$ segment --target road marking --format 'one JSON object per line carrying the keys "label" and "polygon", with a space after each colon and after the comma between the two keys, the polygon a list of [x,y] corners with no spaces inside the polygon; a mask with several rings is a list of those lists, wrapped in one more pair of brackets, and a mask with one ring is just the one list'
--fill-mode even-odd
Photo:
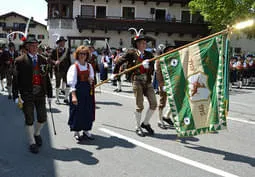
{"label": "road marking", "polygon": [[184,157],[171,153],[158,148],[152,146],[136,140],[125,136],[107,129],[105,128],[99,128],[99,130],[112,136],[118,137],[118,138],[126,140],[131,143],[140,147],[161,155],[188,165],[201,169],[208,172],[216,174],[220,176],[229,177],[238,177],[238,176],[224,171],[207,165],[201,163],[193,160],[188,159]]}
{"label": "road marking", "polygon": [[109,91],[101,90],[101,92],[114,95],[127,98],[132,99],[136,98],[133,96],[129,96],[117,93],[113,92],[114,91]]}
{"label": "road marking", "polygon": [[[247,120],[243,120],[238,118],[231,117],[227,117],[228,120],[237,121],[238,122],[250,124],[255,125],[255,122]],[[103,93],[105,93],[114,95],[126,98],[133,99],[134,99],[134,96],[129,96],[117,93],[111,92],[113,91],[108,91],[102,90]]]}
{"label": "road marking", "polygon": [[227,119],[234,121],[240,122],[244,123],[251,124],[255,125],[255,121],[244,120],[242,119],[231,117],[227,117]]}

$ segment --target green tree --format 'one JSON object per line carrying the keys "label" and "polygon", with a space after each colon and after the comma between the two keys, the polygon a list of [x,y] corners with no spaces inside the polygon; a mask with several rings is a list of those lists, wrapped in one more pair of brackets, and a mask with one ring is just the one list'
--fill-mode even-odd
{"label": "green tree", "polygon": [[[206,21],[210,23],[210,29],[214,32],[219,31],[226,28],[228,25],[232,25],[241,21],[243,21],[250,18],[255,18],[255,4],[254,0],[192,0],[189,2],[189,6],[192,12],[193,13],[197,11],[200,11],[201,15],[203,15]],[[250,36],[248,37],[255,36],[254,27],[253,29],[248,29],[244,31]]]}

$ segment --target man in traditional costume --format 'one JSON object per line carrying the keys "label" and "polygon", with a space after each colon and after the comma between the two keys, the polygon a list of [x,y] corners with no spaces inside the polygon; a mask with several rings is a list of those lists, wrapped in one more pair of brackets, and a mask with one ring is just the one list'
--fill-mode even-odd
{"label": "man in traditional costume", "polygon": [[[47,63],[46,59],[37,53],[38,45],[40,42],[33,38],[29,38],[25,41],[28,48],[28,53],[18,57],[15,61],[15,66],[13,82],[13,96],[16,103],[18,103],[18,101],[20,99],[20,102],[23,102],[23,108],[22,108],[25,118],[25,124],[29,141],[29,148],[30,152],[35,153],[39,153],[39,147],[42,146],[42,138],[40,134],[42,128],[45,123],[47,118],[46,103],[46,95],[47,95],[49,103],[51,102],[52,94],[52,88],[50,80],[48,76],[47,69]],[[37,120],[34,130],[34,109],[36,110]],[[20,97],[19,99],[18,98],[20,93]]]}
{"label": "man in traditional costume", "polygon": [[[120,69],[121,65],[127,62],[128,68],[142,63],[142,66],[132,71],[132,79],[133,89],[136,100],[136,109],[135,113],[136,125],[136,135],[144,137],[145,135],[142,129],[145,129],[150,135],[154,135],[154,131],[151,127],[149,123],[151,118],[157,107],[157,102],[156,98],[152,84],[152,76],[154,69],[154,62],[148,62],[148,58],[149,59],[153,58],[153,54],[145,50],[147,46],[147,38],[144,36],[140,36],[141,29],[138,33],[135,28],[130,28],[136,30],[136,36],[134,39],[134,45],[135,49],[131,49],[119,59],[115,66],[113,74],[111,79],[115,78]],[[144,108],[144,96],[148,98],[149,104],[149,108],[146,113],[144,121],[141,123],[142,112]]]}
{"label": "man in traditional costume", "polygon": [[67,40],[62,36],[60,36],[56,41],[57,46],[58,44],[57,48],[52,51],[51,60],[54,65],[55,72],[56,86],[56,103],[59,104],[60,104],[59,97],[61,81],[62,81],[62,87],[65,91],[65,94],[64,103],[67,104],[69,103],[68,98],[69,93],[69,89],[66,85],[66,77],[68,69],[69,68],[71,64],[70,51],[69,49],[65,47],[65,43]]}
{"label": "man in traditional costume", "polygon": [[[159,86],[159,95],[160,97],[158,109],[159,111],[159,115],[158,126],[163,129],[166,129],[167,127],[164,122],[168,123],[171,126],[173,126],[173,122],[171,120],[169,116],[171,114],[167,112],[166,114],[167,115],[163,117],[163,111],[166,105],[167,101],[167,94],[165,90],[164,81],[162,72],[160,64],[160,60],[157,60],[156,63],[156,76]],[[167,46],[163,51],[163,53],[169,52],[169,51],[174,49],[174,46]],[[167,110],[170,111],[170,109]]]}
{"label": "man in traditional costume", "polygon": [[12,98],[12,80],[14,65],[14,61],[17,56],[18,58],[18,53],[15,49],[15,47],[14,43],[10,42],[8,46],[9,47],[8,50],[4,51],[2,55],[1,54],[1,59],[0,59],[2,62],[3,63],[1,75],[1,81],[2,89],[4,88],[3,83],[3,79],[5,76],[7,81],[8,99],[10,99]]}

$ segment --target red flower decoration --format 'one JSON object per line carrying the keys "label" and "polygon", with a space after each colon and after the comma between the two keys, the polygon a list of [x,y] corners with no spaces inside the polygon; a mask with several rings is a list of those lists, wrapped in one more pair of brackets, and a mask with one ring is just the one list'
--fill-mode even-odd
{"label": "red flower decoration", "polygon": [[21,39],[23,42],[26,40],[26,37],[23,36]]}

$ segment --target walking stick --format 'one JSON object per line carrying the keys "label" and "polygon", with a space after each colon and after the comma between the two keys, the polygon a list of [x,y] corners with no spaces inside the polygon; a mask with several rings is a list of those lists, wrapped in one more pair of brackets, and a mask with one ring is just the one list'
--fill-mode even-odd
{"label": "walking stick", "polygon": [[56,134],[56,130],[54,121],[53,116],[52,109],[51,108],[51,104],[52,103],[48,102],[49,103],[49,107],[51,115],[53,127],[54,133],[55,136]]}

